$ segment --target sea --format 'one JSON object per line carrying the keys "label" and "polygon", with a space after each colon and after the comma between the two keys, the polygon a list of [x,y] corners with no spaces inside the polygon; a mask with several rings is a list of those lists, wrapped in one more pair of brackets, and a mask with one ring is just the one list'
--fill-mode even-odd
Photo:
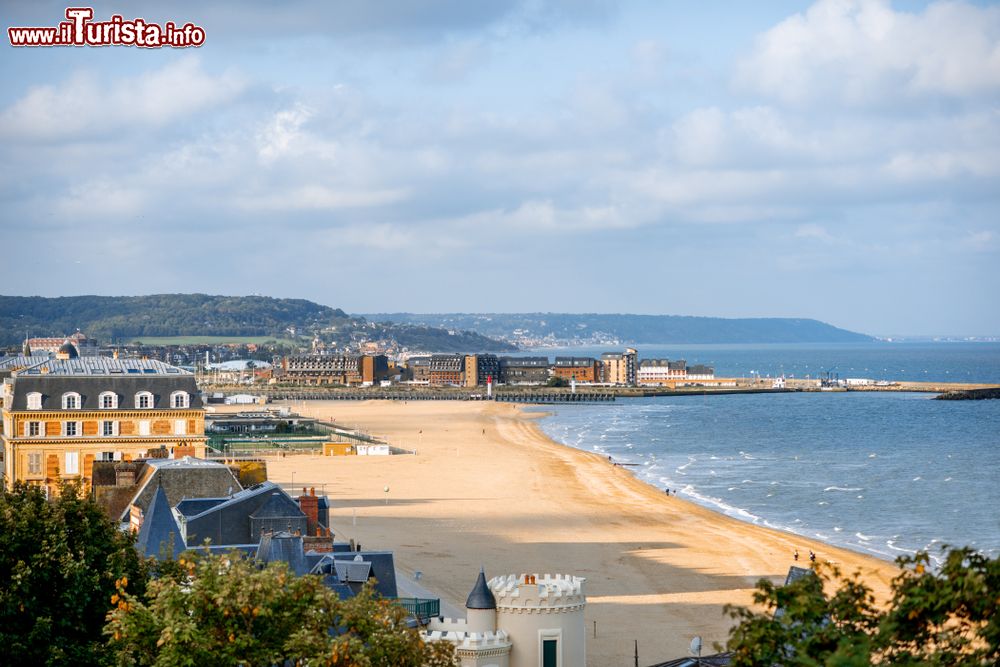
{"label": "sea", "polygon": [[[805,393],[627,398],[608,404],[571,404],[533,408],[548,414],[539,424],[553,440],[625,463],[645,482],[738,519],[791,532],[886,559],[925,550],[939,562],[945,545],[973,547],[992,557],[1000,556],[1000,400],[935,401],[932,394],[892,392],[817,392]],[[1000,343],[859,343],[853,344],[636,346],[641,358],[679,358],[715,366],[717,377],[764,376],[826,377],[967,382],[1000,384]],[[537,349],[534,354],[594,356],[608,348]]]}

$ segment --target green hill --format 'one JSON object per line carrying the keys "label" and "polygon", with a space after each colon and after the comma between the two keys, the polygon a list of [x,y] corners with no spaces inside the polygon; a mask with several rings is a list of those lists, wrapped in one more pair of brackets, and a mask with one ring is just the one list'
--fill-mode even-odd
{"label": "green hill", "polygon": [[696,344],[864,342],[874,340],[869,336],[849,331],[812,319],[792,318],[727,318],[668,315],[539,313],[460,313],[438,314],[380,313],[365,315],[368,319],[475,331],[483,335],[504,340],[545,339],[565,344],[602,342],[611,339],[632,344],[647,343]]}
{"label": "green hill", "polygon": [[103,342],[128,342],[137,338],[207,336],[269,336],[287,338],[289,328],[293,328],[298,336],[319,334],[325,341],[341,344],[363,340],[392,339],[402,346],[436,352],[457,351],[510,350],[513,346],[474,333],[449,331],[422,325],[369,322],[362,318],[348,316],[344,311],[301,299],[282,299],[260,296],[223,296],[199,294],[162,294],[142,296],[80,296],[49,298],[41,297],[0,296],[0,345],[18,345],[26,336],[37,337],[66,335],[78,329]]}

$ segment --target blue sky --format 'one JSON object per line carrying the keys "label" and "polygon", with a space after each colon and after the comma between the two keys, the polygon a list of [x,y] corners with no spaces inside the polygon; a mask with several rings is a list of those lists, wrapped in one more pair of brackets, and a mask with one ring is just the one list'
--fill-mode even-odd
{"label": "blue sky", "polygon": [[[74,48],[2,49],[0,60],[0,226],[5,244],[3,294],[136,294],[183,291],[307,298],[350,311],[501,311],[626,312],[730,316],[803,316],[874,334],[1000,335],[1000,7],[988,2],[621,2],[554,0],[327,2],[97,2],[94,16],[199,23],[208,35],[199,49]],[[5,26],[58,24],[66,5],[27,1],[5,5]]]}

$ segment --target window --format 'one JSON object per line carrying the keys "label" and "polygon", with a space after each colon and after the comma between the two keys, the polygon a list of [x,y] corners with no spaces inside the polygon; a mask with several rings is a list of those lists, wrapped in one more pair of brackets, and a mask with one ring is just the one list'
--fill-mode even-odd
{"label": "window", "polygon": [[38,392],[31,392],[26,395],[27,409],[32,410],[38,410],[42,409],[42,394]]}
{"label": "window", "polygon": [[106,462],[115,460],[114,452],[100,452],[97,457],[98,461]]}
{"label": "window", "polygon": [[113,436],[117,435],[117,422],[113,421],[102,421],[102,436]]}
{"label": "window", "polygon": [[557,667],[558,653],[558,644],[556,639],[543,639],[542,646],[542,667]]}
{"label": "window", "polygon": [[42,470],[42,452],[32,452],[28,454],[28,474],[41,474]]}
{"label": "window", "polygon": [[72,475],[79,474],[79,452],[66,452],[65,457],[65,474]]}
{"label": "window", "polygon": [[148,420],[140,420],[138,423],[138,434],[141,436],[149,436],[151,432],[150,424],[152,423]]}
{"label": "window", "polygon": [[187,424],[185,419],[179,419],[175,421],[175,426],[174,431],[175,435],[186,435],[186,428]]}
{"label": "window", "polygon": [[176,408],[188,408],[190,404],[189,393],[182,391],[178,391],[171,394],[171,407]]}
{"label": "window", "polygon": [[113,392],[107,391],[109,392],[102,392],[99,397],[99,404],[101,409],[118,409],[118,396]]}
{"label": "window", "polygon": [[147,391],[139,392],[135,395],[135,409],[151,409],[153,406],[153,394]]}
{"label": "window", "polygon": [[73,410],[80,409],[82,403],[80,394],[73,392],[68,392],[62,395],[62,409],[67,410]]}
{"label": "window", "polygon": [[44,426],[43,422],[33,421],[27,422],[26,429],[26,435],[30,437],[39,437],[44,435]]}
{"label": "window", "polygon": [[68,421],[64,423],[63,428],[64,432],[63,435],[69,437],[73,437],[79,435],[79,423],[74,421]]}

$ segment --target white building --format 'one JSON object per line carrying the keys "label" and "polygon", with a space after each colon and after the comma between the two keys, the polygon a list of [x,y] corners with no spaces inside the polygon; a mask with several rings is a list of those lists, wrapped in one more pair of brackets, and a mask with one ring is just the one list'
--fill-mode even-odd
{"label": "white building", "polygon": [[466,603],[467,619],[434,619],[428,625],[424,636],[426,641],[448,641],[454,644],[461,667],[584,667],[586,663],[584,608],[587,602],[583,588],[584,578],[567,575],[544,575],[530,574],[498,576],[487,581],[482,570]]}

